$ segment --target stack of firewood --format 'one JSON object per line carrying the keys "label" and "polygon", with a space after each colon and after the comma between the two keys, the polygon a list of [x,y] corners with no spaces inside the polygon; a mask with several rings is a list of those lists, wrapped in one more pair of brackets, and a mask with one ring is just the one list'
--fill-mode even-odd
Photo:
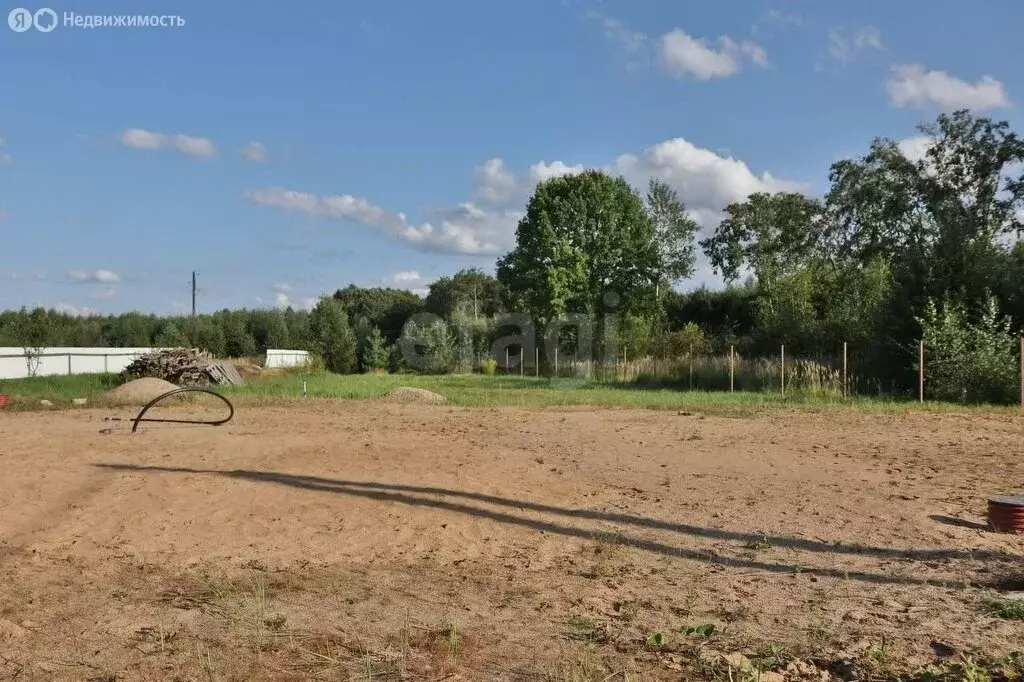
{"label": "stack of firewood", "polygon": [[185,387],[203,386],[213,384],[223,384],[240,385],[244,382],[235,368],[231,364],[215,362],[210,354],[197,349],[167,349],[153,352],[135,359],[121,374],[126,381],[144,377],[155,377]]}

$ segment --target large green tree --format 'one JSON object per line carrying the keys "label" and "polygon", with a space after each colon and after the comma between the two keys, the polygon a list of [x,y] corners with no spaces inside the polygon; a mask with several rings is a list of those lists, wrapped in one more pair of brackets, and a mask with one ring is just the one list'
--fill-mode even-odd
{"label": "large green tree", "polygon": [[335,373],[354,373],[357,368],[357,340],[343,306],[335,298],[322,298],[310,314],[310,331],[314,353],[321,357],[328,370]]}
{"label": "large green tree", "polygon": [[441,277],[430,284],[425,303],[425,310],[448,320],[457,311],[473,319],[494,316],[501,308],[501,295],[500,286],[496,278],[476,268],[462,269],[451,277]]}
{"label": "large green tree", "polygon": [[972,306],[986,301],[988,291],[997,286],[1001,266],[1005,263],[1006,249],[999,240],[1021,230],[1024,210],[1024,142],[1002,122],[960,111],[939,116],[935,122],[920,126],[925,152],[922,158],[909,158],[892,139],[875,139],[866,157],[834,163],[830,173],[832,187],[827,198],[831,218],[825,240],[834,256],[864,262],[883,254],[891,259],[917,313],[927,298],[959,297]]}
{"label": "large green tree", "polygon": [[570,312],[596,313],[601,310],[607,295],[614,294],[623,313],[654,309],[654,289],[660,277],[660,260],[653,226],[645,205],[634,189],[622,178],[614,178],[600,171],[586,172],[554,178],[539,183],[517,228],[515,248],[498,262],[497,277],[507,293],[512,309],[530,313],[542,323]]}
{"label": "large green tree", "polygon": [[667,183],[653,177],[649,182],[647,197],[647,206],[654,233],[655,242],[659,257],[659,275],[666,285],[671,285],[693,276],[696,253],[695,244],[695,236],[698,230],[698,224],[688,213],[685,205],[678,197],[677,193]]}
{"label": "large green tree", "polygon": [[389,342],[394,342],[401,334],[406,321],[415,314],[423,310],[423,300],[411,291],[391,288],[361,288],[351,284],[349,287],[336,291],[333,297],[340,303],[350,322],[353,326],[360,322],[365,322],[369,327],[378,327]]}
{"label": "large green tree", "polygon": [[757,193],[750,195],[746,201],[731,204],[725,208],[725,217],[712,235],[700,242],[714,269],[730,282],[739,279],[745,270],[751,272],[760,283],[767,283],[776,278],[793,273],[810,262],[817,252],[823,221],[823,209],[819,201],[799,193],[784,192],[775,194]]}

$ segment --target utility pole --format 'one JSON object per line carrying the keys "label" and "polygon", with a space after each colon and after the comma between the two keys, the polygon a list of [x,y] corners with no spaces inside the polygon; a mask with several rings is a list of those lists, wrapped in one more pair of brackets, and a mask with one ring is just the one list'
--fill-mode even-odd
{"label": "utility pole", "polygon": [[197,289],[196,282],[196,276],[197,272],[193,271],[192,276],[192,317],[194,318],[196,314],[196,293]]}

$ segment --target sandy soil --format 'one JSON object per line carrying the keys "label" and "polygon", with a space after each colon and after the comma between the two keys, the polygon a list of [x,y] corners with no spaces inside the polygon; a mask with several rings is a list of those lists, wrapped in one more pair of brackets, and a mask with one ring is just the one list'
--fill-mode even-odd
{"label": "sandy soil", "polygon": [[[217,428],[152,425],[134,436],[102,433],[104,410],[0,415],[0,679],[143,680],[447,679],[678,679],[691,657],[741,651],[752,658],[772,644],[775,657],[869,657],[910,667],[964,652],[1004,653],[1022,646],[1021,625],[988,616],[980,606],[993,586],[1024,569],[1022,538],[982,530],[987,496],[1024,488],[1024,418],[917,414],[891,416],[791,414],[740,419],[648,411],[472,409],[373,402],[317,402],[241,410],[230,424]],[[678,629],[713,622],[720,633],[695,647]],[[656,631],[667,635],[661,648],[643,644]]]}

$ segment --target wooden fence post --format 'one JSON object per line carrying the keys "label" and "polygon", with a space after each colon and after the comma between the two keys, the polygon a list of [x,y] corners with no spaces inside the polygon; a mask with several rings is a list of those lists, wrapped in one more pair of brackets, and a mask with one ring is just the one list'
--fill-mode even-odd
{"label": "wooden fence post", "polygon": [[539,346],[535,348],[535,377],[539,377]]}
{"label": "wooden fence post", "polygon": [[68,352],[68,375],[72,375],[72,354]]}
{"label": "wooden fence post", "polygon": [[689,348],[689,352],[688,356],[689,362],[689,390],[693,392],[693,348],[691,343]]}
{"label": "wooden fence post", "polygon": [[848,391],[848,364],[847,357],[848,359],[847,350],[848,346],[847,342],[843,342],[843,397],[846,398]]}
{"label": "wooden fence post", "polygon": [[730,345],[730,392],[734,392],[734,346]]}
{"label": "wooden fence post", "polygon": [[921,339],[919,346],[919,402],[924,403],[924,341]]}
{"label": "wooden fence post", "polygon": [[785,394],[785,357],[784,344],[781,344],[781,390],[783,397]]}
{"label": "wooden fence post", "polygon": [[508,347],[506,347],[505,352],[505,362],[504,369],[506,373],[508,372],[510,368],[509,355],[509,351]]}
{"label": "wooden fence post", "polygon": [[558,346],[556,345],[554,349],[554,375],[556,378],[559,376],[558,367]]}
{"label": "wooden fence post", "polygon": [[524,376],[524,362],[525,348],[521,345],[519,354],[520,374],[522,376]]}

